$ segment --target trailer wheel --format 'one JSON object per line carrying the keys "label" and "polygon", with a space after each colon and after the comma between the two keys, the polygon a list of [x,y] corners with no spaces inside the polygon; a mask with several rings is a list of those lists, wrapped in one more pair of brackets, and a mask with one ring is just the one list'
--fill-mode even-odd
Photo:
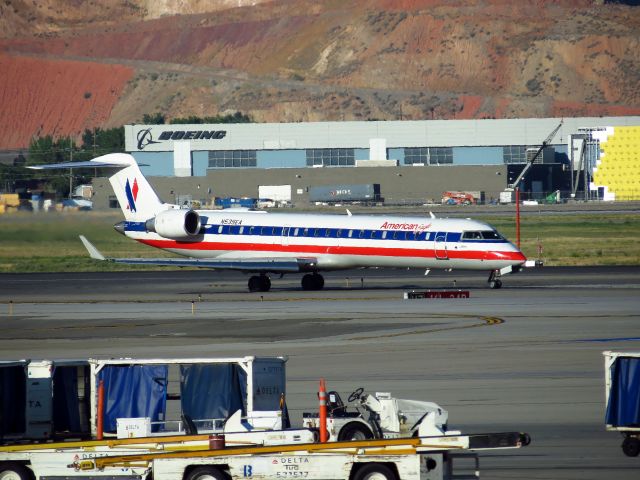
{"label": "trailer wheel", "polygon": [[364,465],[358,469],[353,477],[353,480],[397,480],[397,476],[393,470],[387,465],[379,463],[370,463]]}
{"label": "trailer wheel", "polygon": [[223,472],[217,468],[213,466],[203,466],[192,469],[185,477],[185,480],[229,480],[227,475]]}
{"label": "trailer wheel", "polygon": [[33,476],[30,470],[22,465],[18,464],[7,463],[9,464],[0,465],[0,480],[32,480]]}
{"label": "trailer wheel", "polygon": [[373,434],[369,428],[365,425],[359,422],[351,422],[344,426],[340,431],[338,435],[338,441],[366,440],[373,438]]}
{"label": "trailer wheel", "polygon": [[639,438],[627,436],[624,440],[622,444],[622,449],[625,455],[631,457],[637,457],[640,453],[640,440]]}

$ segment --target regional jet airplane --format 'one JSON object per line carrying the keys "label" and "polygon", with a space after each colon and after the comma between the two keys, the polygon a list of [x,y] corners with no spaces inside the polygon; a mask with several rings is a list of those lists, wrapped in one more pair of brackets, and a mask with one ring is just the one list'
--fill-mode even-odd
{"label": "regional jet airplane", "polygon": [[134,158],[129,154],[113,153],[85,162],[44,165],[30,168],[55,168],[112,167],[117,169],[110,181],[126,219],[114,226],[118,232],[141,243],[178,254],[184,258],[105,258],[85,237],[81,239],[92,258],[128,264],[183,266],[236,270],[251,273],[248,283],[249,291],[268,291],[272,285],[268,274],[304,273],[301,283],[303,290],[321,290],[325,283],[320,271],[378,267],[439,269],[485,270],[489,272],[488,284],[492,288],[501,288],[501,275],[520,270],[527,260],[520,250],[486,223],[469,219],[443,219],[439,218],[359,215],[273,213],[245,210],[193,210],[162,202],[141,172]]}

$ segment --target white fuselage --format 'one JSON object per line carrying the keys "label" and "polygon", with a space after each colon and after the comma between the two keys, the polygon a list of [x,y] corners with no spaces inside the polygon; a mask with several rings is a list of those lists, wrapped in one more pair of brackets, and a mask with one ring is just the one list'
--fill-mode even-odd
{"label": "white fuselage", "polygon": [[486,223],[468,219],[448,219],[421,217],[403,217],[384,215],[291,214],[216,210],[198,210],[202,226],[200,234],[186,240],[171,240],[145,230],[143,222],[125,222],[125,234],[142,243],[189,257],[226,259],[309,258],[316,259],[316,270],[333,270],[364,267],[429,268],[447,268],[481,270],[494,270],[522,264],[527,260],[517,247],[502,237]]}

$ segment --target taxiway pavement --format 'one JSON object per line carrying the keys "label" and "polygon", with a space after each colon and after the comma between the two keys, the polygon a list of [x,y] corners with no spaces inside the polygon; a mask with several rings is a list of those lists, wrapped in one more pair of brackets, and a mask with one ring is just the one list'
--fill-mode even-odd
{"label": "taxiway pavement", "polygon": [[[427,277],[416,271],[339,272],[327,275],[327,290],[320,292],[298,291],[298,276],[273,279],[273,292],[247,294],[245,275],[202,271],[0,275],[0,359],[34,358],[235,356],[240,355],[289,355],[287,401],[293,420],[301,422],[301,411],[315,408],[318,378],[326,378],[329,388],[347,395],[359,385],[370,391],[390,391],[397,397],[436,401],[449,411],[451,428],[467,432],[526,431],[533,437],[531,446],[518,450],[486,454],[481,457],[482,478],[513,479],[637,479],[640,475],[640,458],[625,458],[620,448],[621,436],[604,430],[604,350],[636,351],[640,349],[640,268],[545,268],[505,277],[502,290],[487,290],[484,274],[434,272]],[[408,289],[453,288],[470,289],[470,299],[403,300],[402,293]]]}

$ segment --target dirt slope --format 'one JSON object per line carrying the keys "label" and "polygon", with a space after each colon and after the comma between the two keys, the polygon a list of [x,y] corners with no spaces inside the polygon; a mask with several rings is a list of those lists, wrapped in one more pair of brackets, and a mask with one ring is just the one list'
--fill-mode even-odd
{"label": "dirt slope", "polygon": [[[238,109],[251,114],[259,121],[297,121],[355,119],[496,118],[577,115],[640,115],[640,55],[640,8],[606,4],[595,0],[534,1],[517,5],[507,0],[365,0],[343,1],[284,0],[275,2],[172,0],[106,1],[82,19],[77,9],[65,16],[65,7],[75,3],[71,0],[59,2],[56,15],[34,14],[34,7],[24,6],[22,13],[13,0],[18,21],[28,15],[35,16],[30,28],[39,35],[6,35],[0,46],[15,62],[23,55],[36,55],[41,59],[62,58],[129,65],[136,72],[124,89],[114,85],[120,96],[106,124],[138,121],[145,112],[160,110],[170,116],[209,115]],[[66,89],[57,96],[77,95]]]}
{"label": "dirt slope", "polygon": [[87,62],[79,62],[62,60],[56,61],[12,56],[0,53],[0,70],[2,74],[0,81],[0,144],[3,148],[19,148],[28,145],[32,136],[49,134],[56,135],[80,134],[84,129],[104,124],[109,117],[114,106],[118,101],[124,87],[133,74],[133,70],[128,67]]}

